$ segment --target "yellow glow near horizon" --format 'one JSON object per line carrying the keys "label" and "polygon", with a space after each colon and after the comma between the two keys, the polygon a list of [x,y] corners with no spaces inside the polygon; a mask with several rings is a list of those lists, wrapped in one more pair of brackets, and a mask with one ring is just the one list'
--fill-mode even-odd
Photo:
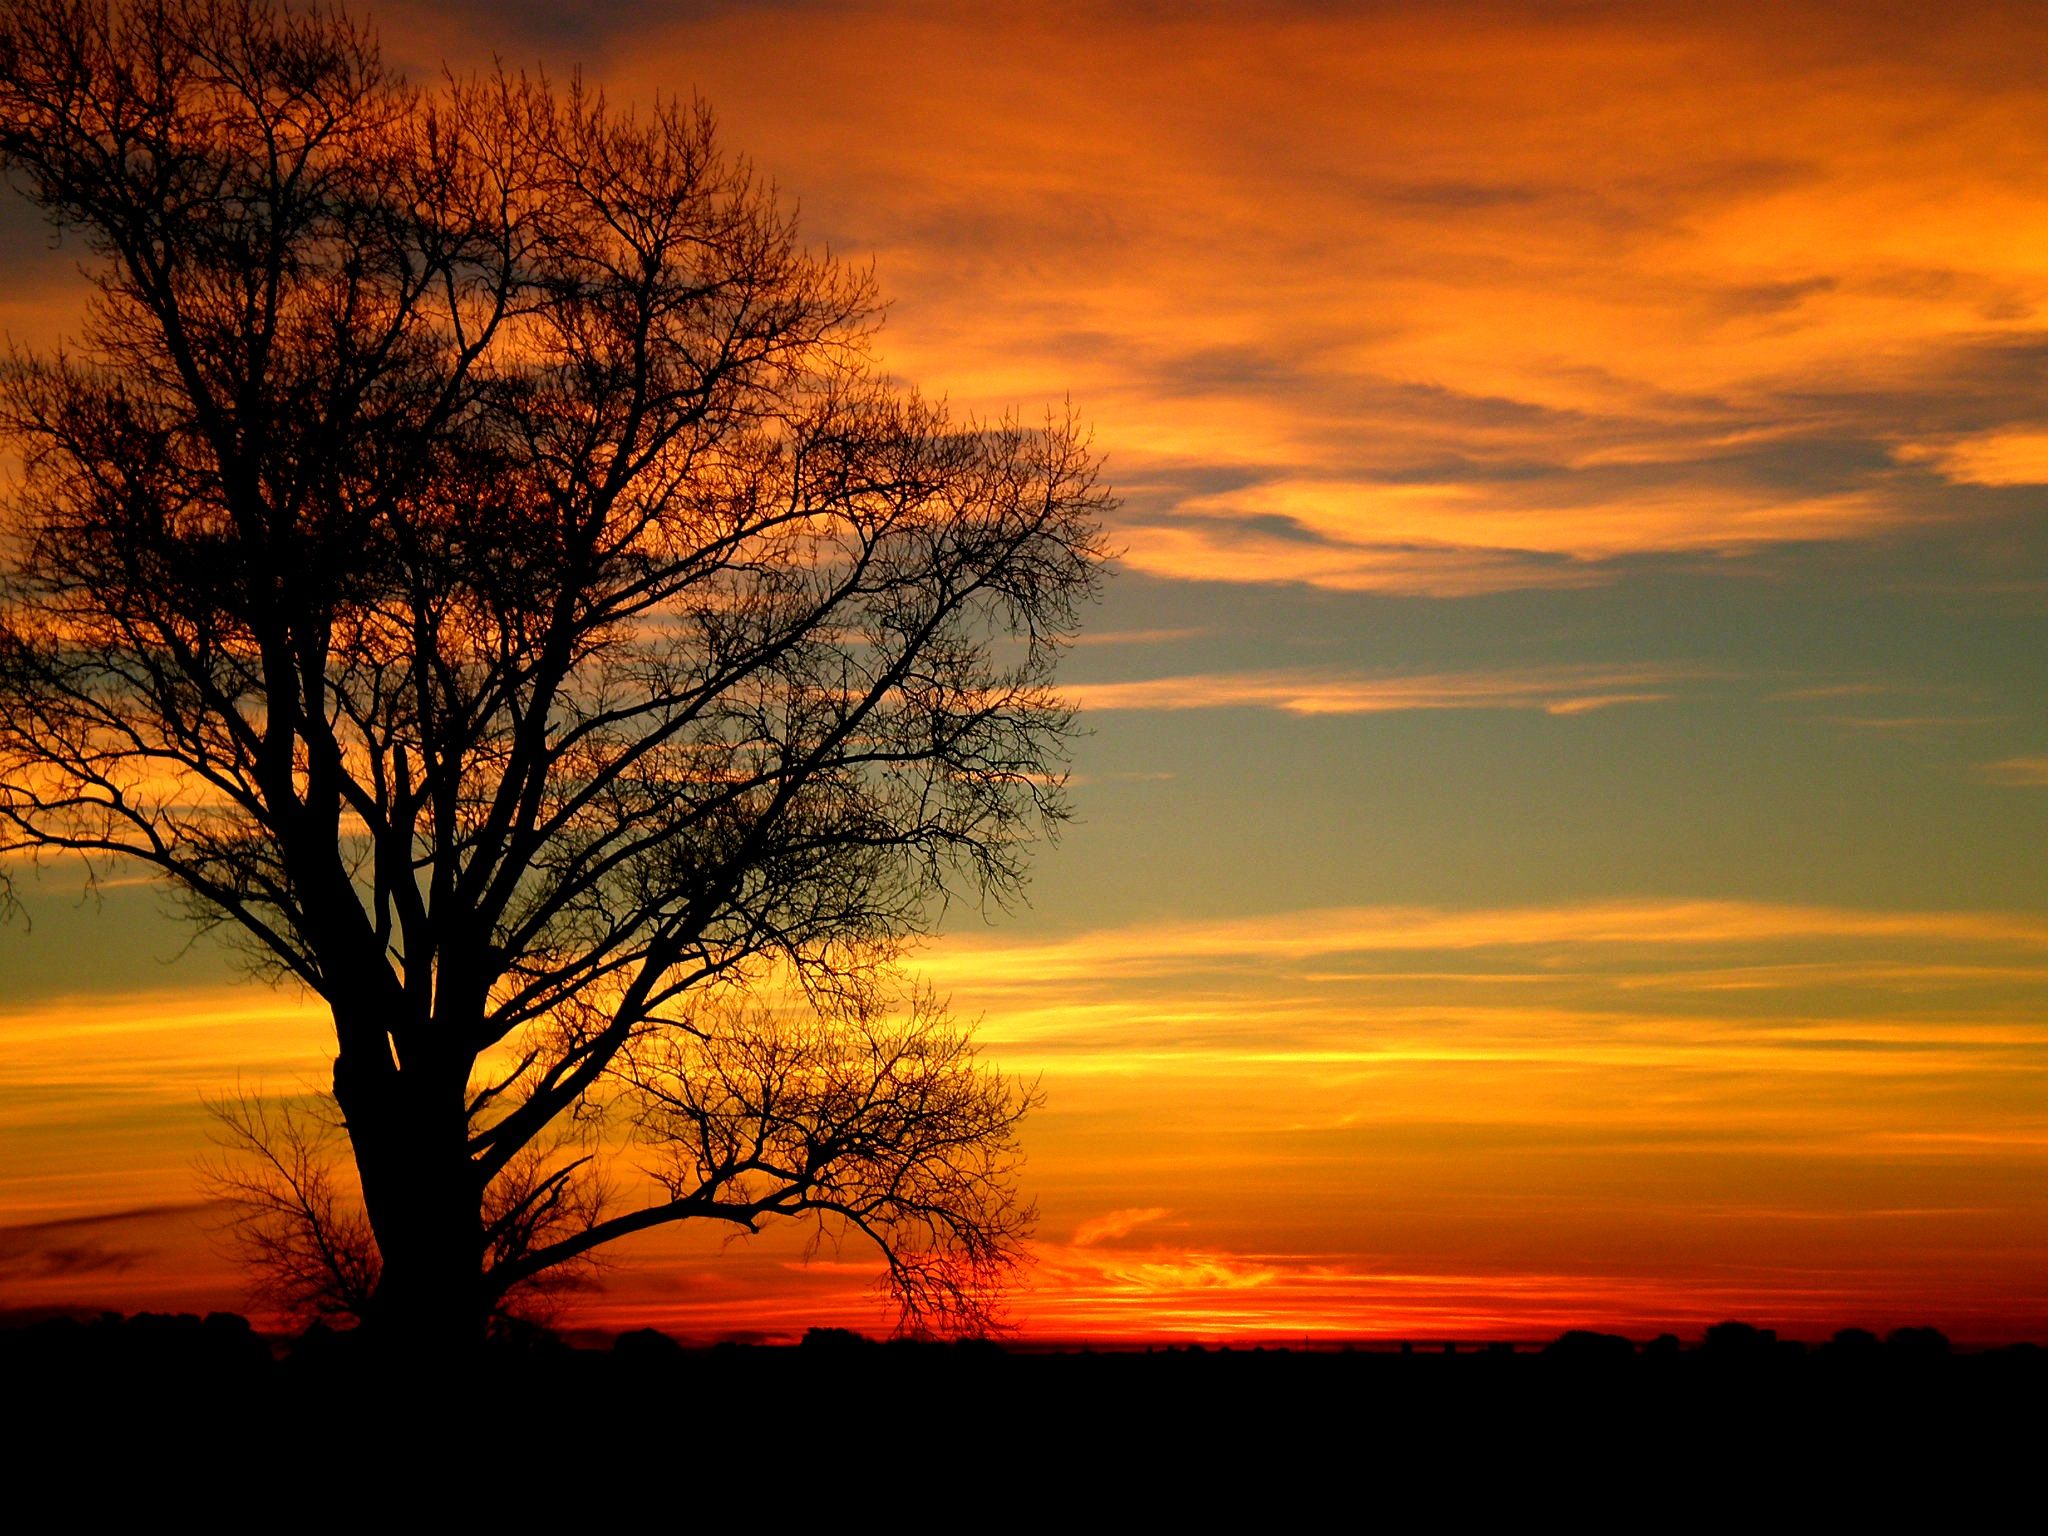
{"label": "yellow glow near horizon", "polygon": [[[1044,1211],[1033,1270],[1014,1301],[1018,1324],[1045,1337],[1530,1337],[1592,1320],[1632,1328],[1696,1327],[1731,1311],[1794,1328],[1856,1314],[1898,1321],[1935,1314],[1960,1331],[2009,1328],[2048,1221],[2048,1041],[2031,1002],[2048,978],[2048,919],[2016,913],[1900,913],[1728,903],[1642,903],[1467,912],[1359,909],[1108,930],[1031,944],[946,939],[917,968],[982,1016],[987,1055],[1053,1091],[1030,1133],[1030,1184]],[[60,1001],[6,1018],[0,1142],[13,1149],[0,1190],[16,1225],[69,1214],[83,1185],[121,1215],[102,1237],[147,1229],[155,1243],[143,1294],[216,1293],[233,1284],[191,1201],[190,1163],[206,1147],[198,1098],[218,1089],[224,1060],[277,1088],[320,1082],[325,1034],[317,1008],[242,986],[230,991]],[[589,1326],[651,1319],[699,1335],[798,1328],[821,1320],[873,1327],[873,1267],[855,1245],[807,1266],[785,1232],[701,1265],[702,1240],[671,1234],[629,1247],[597,1296],[570,1312]],[[76,1295],[110,1282],[106,1270],[38,1275],[19,1257],[9,1278],[20,1297]],[[1852,1253],[1868,1278],[1792,1285],[1789,1274]],[[1962,1290],[1937,1259],[1967,1246],[1974,1257]],[[665,1278],[679,1264],[704,1277],[679,1298]]]}

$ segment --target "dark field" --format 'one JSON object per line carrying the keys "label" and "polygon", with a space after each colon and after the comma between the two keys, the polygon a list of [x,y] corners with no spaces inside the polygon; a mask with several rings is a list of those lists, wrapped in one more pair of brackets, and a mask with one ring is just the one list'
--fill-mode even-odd
{"label": "dark field", "polygon": [[40,1404],[12,1443],[90,1459],[163,1453],[192,1476],[318,1464],[336,1446],[372,1447],[372,1467],[492,1463],[531,1457],[537,1497],[559,1497],[548,1478],[599,1462],[646,1469],[719,1467],[722,1495],[773,1500],[842,1488],[891,1501],[994,1501],[974,1522],[1007,1525],[1006,1500],[1108,1498],[1127,1509],[1252,1498],[1300,1512],[1297,1502],[1356,1497],[1407,1516],[1529,1498],[1560,1510],[1636,1512],[1650,1529],[1686,1523],[1694,1506],[1783,1515],[1943,1500],[1946,1518],[1976,1528],[1975,1500],[2028,1500],[1999,1524],[2035,1529],[2048,1354],[2032,1346],[1960,1352],[1926,1329],[1803,1347],[1733,1323],[1688,1346],[1577,1333],[1546,1346],[1299,1351],[1256,1349],[1021,1350],[986,1344],[877,1343],[821,1331],[799,1346],[683,1348],[656,1333],[627,1334],[608,1349],[574,1348],[540,1333],[437,1371],[377,1355],[343,1334],[265,1341],[237,1317],[51,1321],[0,1332],[0,1369],[12,1405]]}

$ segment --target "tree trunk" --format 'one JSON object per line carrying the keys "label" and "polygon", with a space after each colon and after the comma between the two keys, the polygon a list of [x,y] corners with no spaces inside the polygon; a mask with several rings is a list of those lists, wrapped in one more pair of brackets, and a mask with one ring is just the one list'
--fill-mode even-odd
{"label": "tree trunk", "polygon": [[335,1095],[344,1113],[381,1262],[381,1274],[367,1326],[389,1346],[415,1356],[453,1356],[480,1342],[488,1316],[483,1277],[481,1198],[467,1150],[467,1122],[461,1091],[437,1092],[424,1086],[430,1075],[419,1069],[358,1074],[336,1061]]}

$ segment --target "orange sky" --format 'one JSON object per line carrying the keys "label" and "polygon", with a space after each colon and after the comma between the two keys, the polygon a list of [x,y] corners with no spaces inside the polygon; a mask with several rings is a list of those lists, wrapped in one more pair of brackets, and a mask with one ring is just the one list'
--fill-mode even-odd
{"label": "orange sky", "polygon": [[[1731,1315],[1799,1334],[1930,1321],[1966,1341],[2048,1336],[2048,536],[2040,512],[2048,470],[2048,16],[2024,5],[1042,7],[1006,14],[896,3],[563,8],[415,2],[379,7],[388,52],[423,74],[439,59],[581,62],[622,97],[698,88],[834,251],[873,263],[894,304],[880,348],[893,371],[978,410],[1071,396],[1110,457],[1124,566],[1067,674],[1091,731],[1076,758],[1079,825],[1040,857],[1029,911],[954,918],[915,966],[980,1026],[989,1057],[1044,1083],[1025,1177],[1042,1210],[1035,1268],[1012,1310],[1032,1338],[1544,1337],[1568,1325],[1687,1333]],[[0,1306],[235,1304],[193,1177],[207,1093],[325,1076],[318,1010],[238,982],[133,883],[81,908],[67,870],[28,890],[33,927],[0,931]],[[673,1235],[626,1249],[566,1320],[710,1336],[886,1325],[857,1250],[803,1260],[801,1233],[736,1245]],[[62,333],[79,288],[69,261],[7,209],[0,327],[31,340]]]}

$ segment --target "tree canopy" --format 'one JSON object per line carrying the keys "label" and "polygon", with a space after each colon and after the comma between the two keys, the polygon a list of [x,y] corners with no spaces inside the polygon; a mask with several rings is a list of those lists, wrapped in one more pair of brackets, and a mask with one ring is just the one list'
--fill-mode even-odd
{"label": "tree canopy", "polygon": [[[1014,1188],[1015,1128],[1030,1096],[985,1066],[935,1002],[892,990],[892,963],[954,895],[1003,900],[1019,890],[1028,842],[1066,814],[1056,663],[1099,579],[1107,490],[1073,416],[968,423],[884,375],[871,345],[879,308],[869,275],[806,249],[771,188],[721,147],[708,109],[679,97],[625,111],[585,86],[501,71],[420,90],[393,76],[364,23],[260,0],[18,0],[0,19],[0,156],[15,183],[87,249],[92,301],[75,344],[7,362],[0,425],[22,468],[6,499],[0,589],[0,850],[139,861],[261,970],[322,997],[335,1023],[334,1094],[367,1217],[353,1243],[307,1137],[240,1115],[272,1165],[247,1221],[302,1260],[298,1292],[350,1293],[393,1332],[449,1335],[605,1241],[669,1221],[822,1214],[879,1243],[909,1318],[977,1323],[1029,1217]],[[350,1255],[320,1258],[321,1206]]]}

